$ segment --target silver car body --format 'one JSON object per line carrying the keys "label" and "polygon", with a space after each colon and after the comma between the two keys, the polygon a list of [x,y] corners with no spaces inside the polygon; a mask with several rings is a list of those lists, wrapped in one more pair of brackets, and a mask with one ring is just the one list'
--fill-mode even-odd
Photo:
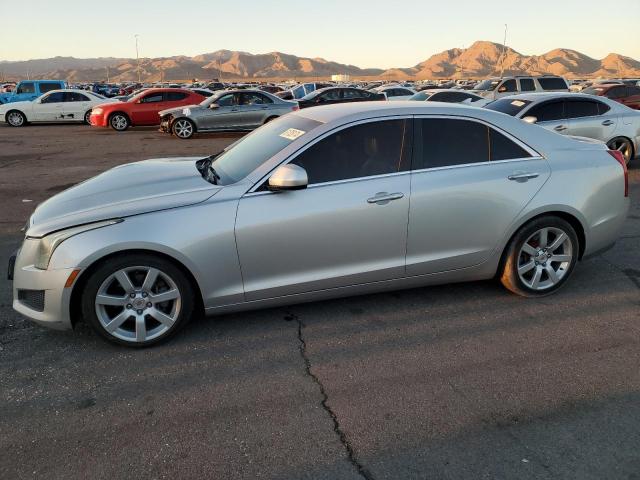
{"label": "silver car body", "polygon": [[[623,170],[600,143],[580,142],[490,110],[432,102],[372,102],[311,108],[292,113],[245,137],[233,147],[275,130],[290,141],[242,179],[222,187],[205,182],[195,167],[195,158],[151,160],[119,166],[57,195],[40,205],[30,219],[25,240],[16,259],[13,308],[40,324],[61,329],[72,327],[71,304],[73,288],[64,288],[71,272],[78,269],[80,280],[90,267],[105,256],[133,250],[151,251],[180,263],[193,277],[207,314],[271,306],[415,286],[493,278],[506,245],[516,230],[535,217],[552,211],[571,219],[583,240],[581,255],[591,255],[613,244],[629,209],[629,198],[623,196]],[[316,142],[343,129],[377,120],[419,118],[465,119],[491,126],[521,146],[531,156],[511,160],[475,163],[395,173],[310,185],[306,189],[276,193],[259,189],[277,167],[287,163]],[[35,268],[42,242],[54,232],[63,232],[80,224],[79,231],[56,246],[46,269]],[[41,312],[20,301],[20,290],[44,291],[45,301]],[[520,172],[536,172],[524,181],[509,181]],[[287,128],[293,122],[316,125],[308,130]],[[91,228],[92,222],[119,219],[101,228]],[[394,201],[379,200],[389,191]]]}
{"label": "silver car body", "polygon": [[[197,132],[234,131],[247,131],[255,129],[268,121],[297,109],[297,103],[283,100],[267,92],[255,89],[222,90],[197,105],[170,109],[159,112],[161,119],[161,127],[166,131],[170,129],[171,123],[181,118],[186,118],[192,121],[195,126]],[[261,102],[243,103],[237,100],[245,97],[252,96],[261,98]],[[217,108],[210,108],[212,104],[218,105]],[[226,101],[233,98],[233,101]]]}
{"label": "silver car body", "polygon": [[[537,125],[564,135],[580,136],[598,140],[608,144],[614,139],[623,137],[632,141],[635,156],[640,152],[640,112],[605,97],[578,93],[533,93],[508,96],[498,100],[504,102],[530,102],[515,115],[516,118],[524,118],[530,116],[532,109],[548,102],[572,102],[583,100],[605,104],[609,109],[605,112],[597,115],[572,118],[564,118],[548,121],[536,121]],[[486,107],[491,108],[491,103]]]}

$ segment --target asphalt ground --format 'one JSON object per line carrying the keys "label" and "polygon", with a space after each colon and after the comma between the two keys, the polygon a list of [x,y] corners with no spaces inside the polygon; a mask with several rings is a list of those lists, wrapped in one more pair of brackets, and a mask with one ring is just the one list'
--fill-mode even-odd
{"label": "asphalt ground", "polygon": [[[107,344],[82,324],[70,332],[50,331],[28,322],[11,309],[10,282],[0,277],[0,479],[61,478],[361,479],[640,479],[640,159],[630,171],[632,209],[617,246],[600,257],[581,262],[567,286],[556,295],[539,300],[517,298],[492,281],[430,287],[195,320],[168,344],[136,351]],[[54,193],[117,164],[149,157],[212,154],[238,138],[234,135],[212,135],[183,142],[151,130],[132,130],[123,134],[81,126],[32,126],[19,129],[0,128],[0,262],[3,266],[22,238],[18,230],[36,204]]]}

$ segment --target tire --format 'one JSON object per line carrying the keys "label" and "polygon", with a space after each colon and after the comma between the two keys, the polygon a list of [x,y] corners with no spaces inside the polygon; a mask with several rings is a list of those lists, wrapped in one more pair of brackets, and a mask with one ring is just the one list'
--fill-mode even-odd
{"label": "tire", "polygon": [[146,347],[166,341],[188,322],[194,313],[196,302],[194,290],[185,273],[173,263],[152,254],[136,253],[127,253],[104,260],[90,275],[81,293],[81,306],[82,318],[103,338],[113,343],[131,347]]}
{"label": "tire", "polygon": [[612,150],[619,150],[623,154],[626,164],[628,165],[635,155],[633,144],[628,138],[622,137],[616,137],[611,140],[607,143],[607,147]]}
{"label": "tire", "polygon": [[124,131],[128,129],[130,125],[130,120],[126,114],[119,112],[117,112],[112,114],[109,118],[109,124],[114,130],[119,131]]}
{"label": "tire", "polygon": [[551,294],[561,288],[568,280],[578,260],[580,248],[578,237],[573,227],[568,222],[561,218],[553,216],[545,216],[533,220],[524,226],[514,235],[505,251],[499,276],[502,284],[512,292],[525,297],[539,297]]}
{"label": "tire", "polygon": [[192,138],[196,130],[195,125],[191,120],[184,118],[179,118],[173,122],[171,128],[172,132],[176,137],[184,140]]}
{"label": "tire", "polygon": [[84,118],[83,120],[84,124],[88,125],[92,125],[91,124],[90,120],[91,110],[87,110],[89,111],[85,112]]}
{"label": "tire", "polygon": [[27,125],[27,120],[25,115],[21,111],[15,110],[10,110],[6,115],[5,119],[8,125],[15,127],[21,127]]}

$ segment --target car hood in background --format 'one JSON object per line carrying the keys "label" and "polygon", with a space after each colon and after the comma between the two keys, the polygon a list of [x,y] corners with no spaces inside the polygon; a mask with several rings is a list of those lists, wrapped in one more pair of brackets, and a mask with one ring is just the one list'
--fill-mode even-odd
{"label": "car hood in background", "polygon": [[154,159],[118,166],[55,195],[38,206],[31,218],[27,235],[38,237],[54,231],[77,225],[113,218],[123,217],[194,204],[207,200],[222,188],[209,183],[202,178],[195,164],[203,157],[187,157],[183,158]]}

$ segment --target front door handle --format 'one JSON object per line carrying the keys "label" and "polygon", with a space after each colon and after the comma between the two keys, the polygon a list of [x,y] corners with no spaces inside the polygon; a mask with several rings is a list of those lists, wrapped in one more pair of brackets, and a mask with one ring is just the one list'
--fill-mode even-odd
{"label": "front door handle", "polygon": [[606,126],[610,126],[611,125],[614,123],[612,120],[606,120],[602,122],[602,125]]}
{"label": "front door handle", "polygon": [[554,130],[560,132],[558,131],[563,131],[567,129],[568,128],[564,125],[559,125],[555,127],[554,126]]}
{"label": "front door handle", "polygon": [[404,197],[404,194],[400,192],[392,193],[382,192],[378,192],[372,197],[367,199],[367,203],[372,204],[385,205],[391,201],[400,199]]}
{"label": "front door handle", "polygon": [[525,182],[531,179],[539,177],[539,173],[533,172],[517,172],[513,174],[508,176],[508,180],[520,182]]}

